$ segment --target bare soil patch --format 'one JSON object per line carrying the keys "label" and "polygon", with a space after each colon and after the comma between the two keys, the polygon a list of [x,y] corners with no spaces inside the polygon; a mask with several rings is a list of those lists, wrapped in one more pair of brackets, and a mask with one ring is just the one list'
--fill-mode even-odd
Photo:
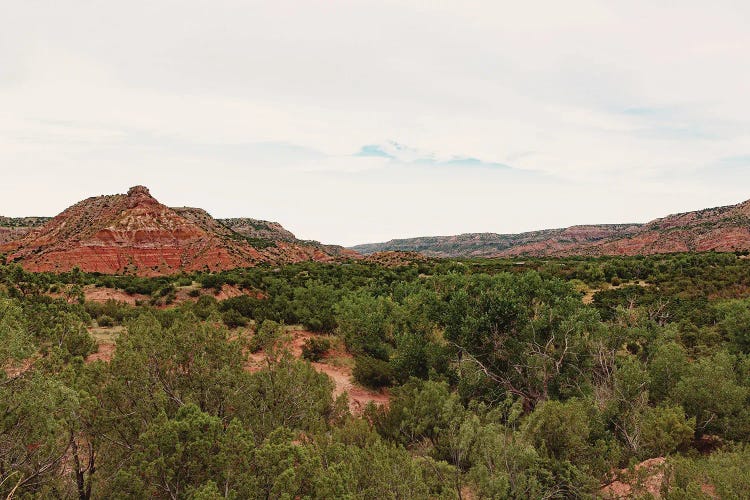
{"label": "bare soil patch", "polygon": [[111,360],[114,354],[116,347],[116,341],[118,336],[125,328],[121,326],[107,327],[97,327],[88,328],[89,334],[97,341],[98,350],[87,357],[85,362],[90,363],[99,360],[107,362]]}
{"label": "bare soil patch", "polygon": [[631,498],[648,494],[655,498],[661,498],[660,490],[664,479],[664,475],[665,457],[658,457],[647,460],[636,465],[633,470],[623,469],[617,472],[616,475],[619,479],[614,481],[603,487],[600,491],[601,496],[606,499],[620,499]]}
{"label": "bare soil patch", "polygon": [[[372,402],[378,405],[388,405],[390,394],[386,391],[375,391],[361,386],[355,383],[352,378],[353,356],[345,351],[338,338],[330,336],[326,336],[334,347],[328,353],[322,361],[310,363],[316,370],[329,376],[334,383],[334,398],[344,393],[348,395],[350,411],[354,414],[361,414],[367,404]],[[321,336],[305,330],[292,328],[286,332],[289,338],[285,346],[295,358],[301,358],[303,345],[308,338]],[[246,368],[251,371],[257,371],[265,367],[266,357],[264,351],[249,354],[250,362]]]}
{"label": "bare soil patch", "polygon": [[85,300],[90,302],[103,303],[107,302],[109,300],[113,300],[126,303],[130,305],[136,305],[136,301],[141,301],[148,300],[149,296],[138,294],[129,294],[122,290],[104,287],[86,286],[83,291]]}
{"label": "bare soil patch", "polygon": [[[346,351],[338,338],[331,336],[325,336],[330,340],[333,347],[322,361],[310,363],[318,372],[326,374],[334,383],[334,398],[344,393],[348,395],[350,411],[354,414],[361,414],[367,404],[372,402],[378,405],[387,405],[390,397],[388,391],[376,391],[361,386],[355,383],[352,378],[353,356]],[[95,327],[89,328],[89,332],[97,342],[98,350],[87,357],[86,362],[88,363],[100,360],[107,362],[111,360],[115,352],[117,336],[125,329],[119,325],[118,327]],[[298,328],[292,327],[286,331],[288,339],[284,346],[296,358],[302,358],[302,348],[306,340],[320,335]],[[261,351],[256,353],[248,353],[248,359],[247,370],[253,372],[258,371],[266,367],[267,358],[265,352]]]}
{"label": "bare soil patch", "polygon": [[[663,456],[642,461],[631,469],[621,469],[615,473],[615,480],[599,489],[600,496],[605,499],[651,498],[658,499],[662,498],[661,489],[665,479],[666,460]],[[705,484],[700,486],[703,494],[711,498],[718,498],[715,488],[710,484]]]}
{"label": "bare soil patch", "polygon": [[596,288],[590,289],[586,291],[582,299],[584,304],[589,304],[593,303],[594,295],[600,291],[609,290],[613,290],[629,286],[635,285],[645,287],[651,286],[652,285],[642,280],[635,282],[625,282],[621,284],[617,285],[606,285],[601,288]]}

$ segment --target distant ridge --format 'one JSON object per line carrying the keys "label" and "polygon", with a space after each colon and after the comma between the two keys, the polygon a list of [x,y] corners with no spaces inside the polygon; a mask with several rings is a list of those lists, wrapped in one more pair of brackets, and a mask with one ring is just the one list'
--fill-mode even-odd
{"label": "distant ridge", "polygon": [[558,256],[643,255],[662,253],[716,251],[728,252],[737,251],[750,251],[750,200],[739,204],[671,215],[642,224],[584,225],[515,234],[473,233],[450,236],[434,236],[392,240],[387,242],[357,245],[351,248],[362,254],[389,251],[417,252],[430,257]]}
{"label": "distant ridge", "polygon": [[13,218],[0,216],[0,245],[22,237],[29,233],[33,228],[38,227],[49,221],[51,217],[25,217]]}
{"label": "distant ridge", "polygon": [[76,267],[85,271],[112,274],[132,274],[146,276],[171,274],[183,271],[214,271],[253,266],[261,263],[280,264],[304,261],[329,261],[360,257],[355,252],[343,248],[298,240],[280,224],[252,219],[230,219],[226,222],[215,219],[202,209],[184,207],[170,208],[158,202],[145,186],[134,186],[125,194],[91,197],[70,207],[52,219],[38,218],[0,219],[0,253],[6,254],[7,260],[15,262],[32,271],[64,272]]}

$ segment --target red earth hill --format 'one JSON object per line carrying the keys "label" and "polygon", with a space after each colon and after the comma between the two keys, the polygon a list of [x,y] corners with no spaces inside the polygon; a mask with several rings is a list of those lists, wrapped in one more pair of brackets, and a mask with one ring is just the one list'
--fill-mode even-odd
{"label": "red earth hill", "polygon": [[169,208],[152,197],[146,187],[136,185],[126,193],[88,198],[74,205],[39,227],[28,230],[22,236],[0,244],[0,253],[6,253],[8,261],[14,261],[31,271],[64,272],[76,267],[88,272],[150,276],[170,274],[182,271],[214,271],[253,266],[260,263],[282,264],[304,261],[331,261],[359,256],[354,252],[332,246],[298,240],[278,225],[272,226],[285,237],[276,239],[272,233],[264,233],[264,238],[250,237],[213,218],[204,210],[189,208]]}
{"label": "red earth hill", "polygon": [[435,236],[393,240],[383,243],[366,244],[353,247],[358,252],[367,255],[377,252],[397,251],[416,252],[432,257],[483,257],[528,256],[552,256],[643,255],[663,253],[717,251],[726,252],[750,250],[750,200],[739,204],[671,215],[643,224],[590,225],[513,234],[475,233],[450,236]]}

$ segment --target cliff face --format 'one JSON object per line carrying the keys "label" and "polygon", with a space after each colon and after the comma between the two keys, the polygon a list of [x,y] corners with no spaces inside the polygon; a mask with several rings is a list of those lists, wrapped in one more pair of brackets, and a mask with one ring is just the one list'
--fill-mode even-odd
{"label": "cliff face", "polygon": [[74,205],[52,219],[40,217],[14,218],[0,217],[0,252],[29,270],[59,272],[78,267],[85,271],[118,274],[128,273],[149,276],[201,270],[223,270],[266,263],[277,265],[305,261],[331,262],[362,257],[357,253],[371,254],[377,252],[417,252],[423,255],[437,257],[554,256],[634,255],[696,251],[750,251],[750,201],[734,205],[672,215],[643,224],[589,225],[516,234],[477,233],[448,236],[414,238],[357,246],[352,249],[300,240],[278,223],[247,218],[215,219],[201,208],[170,208],[158,202],[144,186],[135,186],[128,193],[88,198]]}
{"label": "cliff face", "polygon": [[617,238],[603,242],[589,250],[596,253],[610,255],[631,255],[696,251],[741,251],[750,250],[750,200],[739,204],[671,215],[650,222],[628,238]]}
{"label": "cliff face", "polygon": [[183,208],[172,209],[158,202],[144,186],[135,186],[125,194],[94,197],[77,203],[40,227],[29,230],[21,237],[0,245],[0,250],[28,270],[58,272],[69,270],[76,266],[85,271],[112,274],[130,273],[144,276],[169,274],[181,271],[220,270],[252,266],[262,262],[279,263],[299,262],[305,260],[330,261],[338,258],[333,254],[295,240],[277,242],[271,239],[254,242],[214,219],[201,209]]}
{"label": "cliff face", "polygon": [[750,200],[740,204],[672,215],[643,224],[591,225],[513,234],[477,233],[451,236],[425,237],[354,246],[354,250],[364,254],[387,251],[416,251],[428,256],[441,257],[483,257],[510,256],[637,255],[697,251],[739,251],[750,250]]}

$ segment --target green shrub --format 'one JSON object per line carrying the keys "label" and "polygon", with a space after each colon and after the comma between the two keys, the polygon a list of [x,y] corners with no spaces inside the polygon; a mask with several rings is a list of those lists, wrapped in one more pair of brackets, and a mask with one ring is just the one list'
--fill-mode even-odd
{"label": "green shrub", "polygon": [[192,285],[192,279],[188,277],[181,277],[183,278],[179,278],[177,282],[177,286],[188,286]]}
{"label": "green shrub", "polygon": [[251,352],[255,353],[265,348],[272,343],[281,335],[282,327],[279,323],[271,320],[265,320],[260,326],[255,334],[250,339],[249,344],[249,348]]}
{"label": "green shrub", "polygon": [[391,365],[386,361],[368,356],[360,356],[355,359],[355,366],[353,370],[353,377],[359,383],[365,386],[376,389],[389,386],[393,383],[394,377],[393,371]]}
{"label": "green shrub", "polygon": [[110,327],[114,326],[115,322],[113,318],[107,315],[102,315],[97,318],[97,325],[100,327]]}
{"label": "green shrub", "polygon": [[222,313],[222,319],[225,325],[230,328],[235,328],[247,325],[247,320],[238,312],[234,309],[229,309]]}
{"label": "green shrub", "polygon": [[641,417],[641,427],[640,434],[642,445],[643,458],[648,458],[665,455],[673,452],[680,448],[688,445],[693,437],[695,430],[695,417],[687,419],[684,410],[678,406],[673,407],[664,407],[648,408]]}
{"label": "green shrub", "polygon": [[158,290],[158,296],[163,297],[165,297],[175,292],[175,288],[173,284],[169,284]]}
{"label": "green shrub", "polygon": [[216,311],[217,305],[217,301],[213,296],[207,295],[201,295],[195,304],[193,308],[194,313],[201,319],[205,320],[212,312]]}
{"label": "green shrub", "polygon": [[302,357],[307,360],[315,362],[318,361],[324,357],[331,347],[329,339],[312,337],[305,341],[302,347]]}

